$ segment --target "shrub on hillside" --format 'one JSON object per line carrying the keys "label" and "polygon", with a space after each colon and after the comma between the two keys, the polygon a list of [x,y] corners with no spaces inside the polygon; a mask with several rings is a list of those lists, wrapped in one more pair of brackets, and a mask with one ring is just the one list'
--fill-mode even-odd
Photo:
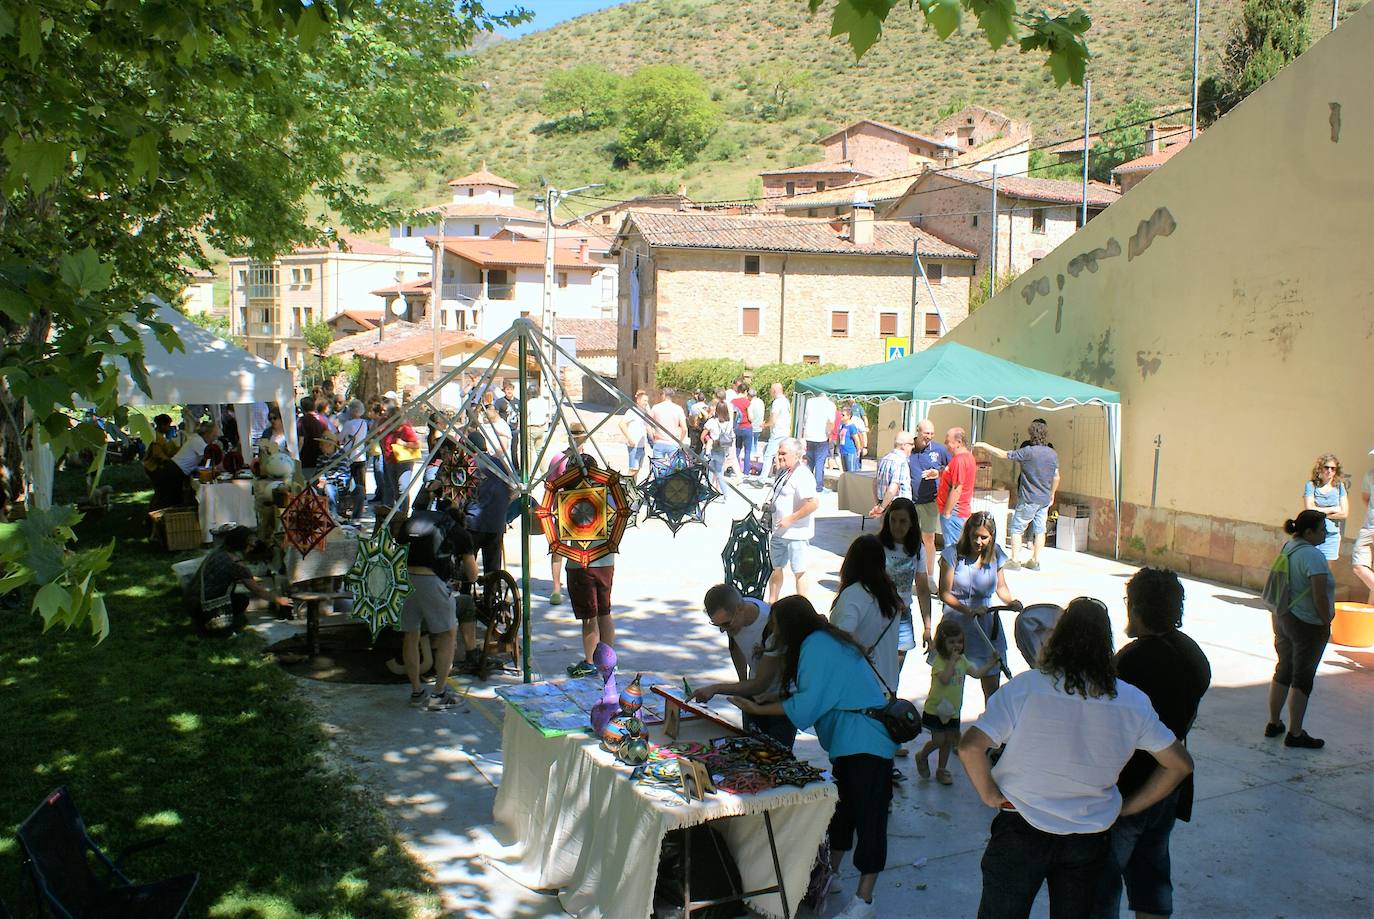
{"label": "shrub on hillside", "polygon": [[620,165],[633,163],[647,170],[689,162],[696,158],[718,127],[720,115],[704,79],[691,68],[674,65],[651,65],[639,69],[626,80],[621,98],[621,124],[617,144],[617,159]]}

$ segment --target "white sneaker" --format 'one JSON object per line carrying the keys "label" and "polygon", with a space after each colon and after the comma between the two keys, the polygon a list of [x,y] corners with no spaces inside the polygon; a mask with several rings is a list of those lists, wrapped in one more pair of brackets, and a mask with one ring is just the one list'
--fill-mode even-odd
{"label": "white sneaker", "polygon": [[856,895],[850,902],[843,911],[837,914],[833,919],[870,919],[876,915],[875,909],[872,903],[865,901]]}

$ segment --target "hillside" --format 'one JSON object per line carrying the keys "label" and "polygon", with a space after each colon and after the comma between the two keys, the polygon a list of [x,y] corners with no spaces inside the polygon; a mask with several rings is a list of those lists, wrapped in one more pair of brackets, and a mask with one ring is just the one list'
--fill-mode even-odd
{"label": "hillside", "polygon": [[[1078,87],[1055,88],[1039,54],[1022,55],[1010,46],[993,53],[981,36],[967,31],[942,42],[922,26],[920,15],[898,3],[878,44],[858,63],[841,39],[829,39],[828,8],[811,19],[802,0],[641,0],[592,14],[480,51],[472,78],[485,86],[473,111],[463,116],[441,170],[392,176],[386,190],[402,204],[428,203],[444,196],[443,179],[473,169],[484,158],[493,171],[522,183],[521,197],[536,195],[540,175],[562,188],[599,181],[607,188],[594,194],[617,198],[652,190],[671,191],[684,181],[691,196],[704,200],[746,195],[750,179],[761,169],[800,164],[820,156],[813,140],[858,117],[872,117],[918,130],[936,121],[939,108],[957,100],[981,104],[1033,122],[1037,143],[1081,132],[1082,94]],[[689,64],[706,78],[726,119],[702,157],[677,172],[657,173],[613,169],[608,148],[615,128],[583,134],[537,132],[544,119],[537,110],[545,75],[581,62],[597,62],[623,75],[652,62]],[[1099,125],[1124,101],[1141,96],[1165,112],[1189,104],[1192,0],[1081,0],[1094,19],[1090,36],[1094,123]],[[741,71],[771,61],[810,72],[809,110],[779,123],[763,123],[748,114]],[[1203,71],[1214,59],[1236,12],[1229,3],[1225,16],[1214,11],[1204,22]]]}

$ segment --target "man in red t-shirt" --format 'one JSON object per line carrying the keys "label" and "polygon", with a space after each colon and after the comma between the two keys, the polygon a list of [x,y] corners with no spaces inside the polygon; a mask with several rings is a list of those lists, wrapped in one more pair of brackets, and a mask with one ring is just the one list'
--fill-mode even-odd
{"label": "man in red t-shirt", "polygon": [[977,472],[977,463],[967,444],[967,433],[962,427],[952,427],[946,434],[944,444],[951,456],[950,462],[940,474],[936,500],[940,515],[944,546],[949,547],[957,544],[962,533],[964,523],[971,514],[971,501],[973,496]]}

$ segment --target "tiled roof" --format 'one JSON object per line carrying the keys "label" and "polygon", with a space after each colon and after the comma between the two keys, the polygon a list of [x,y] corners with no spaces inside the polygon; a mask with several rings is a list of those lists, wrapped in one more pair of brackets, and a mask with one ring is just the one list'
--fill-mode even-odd
{"label": "tiled roof", "polygon": [[924,169],[870,181],[789,196],[773,196],[764,200],[772,207],[789,211],[812,208],[847,207],[853,203],[856,193],[862,191],[870,203],[881,203],[899,198],[908,190],[916,179],[925,173]]}
{"label": "tiled roof", "polygon": [[[1069,204],[1077,204],[1082,202],[1082,184],[1076,181],[1015,176],[997,177],[998,193],[1009,197]],[[934,173],[961,183],[990,188],[993,180],[992,174],[968,169],[944,169]],[[1120,199],[1120,192],[1112,187],[1091,181],[1088,186],[1088,205],[1105,207]]]}
{"label": "tiled roof", "polygon": [[505,178],[496,175],[487,170],[485,160],[478,170],[468,175],[448,181],[448,185],[452,187],[473,186],[488,186],[518,189],[518,185]]}
{"label": "tiled roof", "polygon": [[864,124],[869,124],[899,135],[908,137],[930,145],[947,149],[958,149],[943,141],[902,128],[870,119],[861,119],[818,140],[817,143],[824,144],[828,141],[841,136]]}
{"label": "tiled roof", "polygon": [[[606,251],[614,241],[616,231],[615,227],[608,225],[599,225],[575,221],[555,228],[555,245],[560,246],[576,251],[580,246],[582,238],[588,240],[591,251]],[[498,239],[507,238],[536,240],[542,242],[545,237],[545,228],[512,225],[503,228],[491,237]]]}
{"label": "tiled roof", "polygon": [[1126,162],[1112,169],[1113,173],[1151,171],[1158,168],[1187,146],[1187,144],[1175,144],[1159,152],[1146,155]]}
{"label": "tiled roof", "polygon": [[571,336],[575,338],[578,354],[601,352],[616,352],[618,347],[616,319],[587,319],[557,318],[555,329],[557,336]]}
{"label": "tiled roof", "polygon": [[387,245],[356,237],[344,236],[337,242],[331,242],[327,245],[310,245],[300,246],[292,250],[293,255],[314,254],[328,252],[349,252],[354,254],[404,256],[415,259],[415,254],[392,248]]}
{"label": "tiled roof", "polygon": [[848,161],[834,162],[820,161],[788,168],[762,171],[758,175],[763,176],[798,174],[849,174],[866,176],[870,175],[855,168],[852,159]]}
{"label": "tiled roof", "polygon": [[362,327],[363,331],[375,329],[382,317],[382,311],[344,310],[326,322],[332,325],[343,319],[348,319]]}
{"label": "tiled roof", "polygon": [[847,228],[840,229],[828,222],[776,216],[767,216],[635,213],[630,215],[624,228],[633,224],[652,246],[668,248],[719,249],[748,251],[910,257],[914,242],[919,240],[921,256],[942,258],[976,258],[975,254],[952,245],[925,231],[913,227],[905,221],[874,221],[874,241],[866,245],[855,245],[849,241]]}
{"label": "tiled roof", "polygon": [[197,268],[190,269],[187,273],[193,283],[197,283],[210,282],[216,279],[215,273],[208,269]]}
{"label": "tiled roof", "polygon": [[428,291],[432,289],[432,283],[430,278],[422,278],[413,281],[390,285],[370,292],[374,296],[399,296],[409,293],[414,293],[422,291]]}
{"label": "tiled roof", "polygon": [[422,209],[419,213],[427,214],[442,210],[447,218],[482,217],[493,217],[544,222],[544,216],[532,210],[514,205],[476,202],[472,203],[459,203],[441,204]]}
{"label": "tiled roof", "polygon": [[[1081,136],[1049,148],[1046,152],[1050,154],[1075,153],[1081,154],[1083,145],[1083,140]],[[1096,134],[1090,134],[1088,140],[1089,151],[1102,139],[1100,135]]]}
{"label": "tiled roof", "polygon": [[[506,266],[543,267],[545,258],[543,241],[494,239],[445,239],[443,244],[447,252],[482,266]],[[601,266],[594,263],[585,263],[567,248],[555,245],[554,264],[556,268],[599,271]],[[440,245],[437,237],[426,237],[426,242],[432,247]]]}
{"label": "tiled roof", "polygon": [[[428,322],[417,324],[394,320],[386,322],[381,343],[377,341],[377,333],[375,329],[349,335],[332,343],[329,350],[333,354],[350,354],[375,359],[385,363],[404,362],[433,355],[434,335]],[[441,351],[448,350],[452,345],[478,340],[471,332],[440,329],[438,338]]]}
{"label": "tiled roof", "polygon": [[[353,333],[340,338],[331,343],[328,350],[330,354],[347,356],[353,354],[360,348],[377,344],[377,335],[374,325],[373,329]],[[428,327],[397,319],[390,319],[385,324],[383,339],[394,336],[401,336],[422,328],[428,333]]]}
{"label": "tiled roof", "polygon": [[1008,136],[995,138],[954,158],[951,164],[957,166],[970,166],[990,159],[997,155],[1024,145],[1028,145],[1030,138],[1026,136]]}

